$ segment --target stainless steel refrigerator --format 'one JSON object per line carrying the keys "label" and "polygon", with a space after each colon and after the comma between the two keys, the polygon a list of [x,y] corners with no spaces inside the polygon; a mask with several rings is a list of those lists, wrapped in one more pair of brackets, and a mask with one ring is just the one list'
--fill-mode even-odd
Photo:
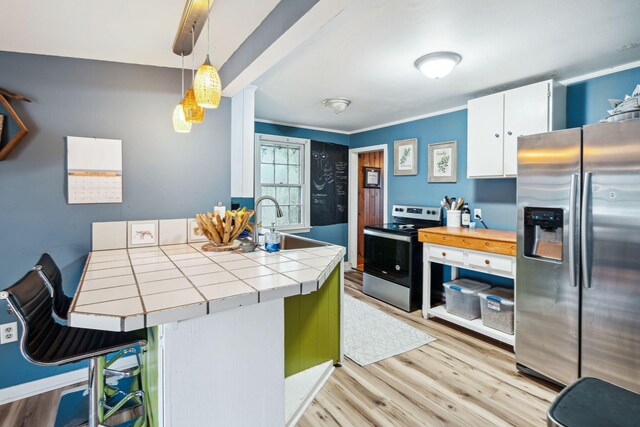
{"label": "stainless steel refrigerator", "polygon": [[640,393],[640,119],[593,125],[519,138],[517,198],[518,210],[517,240],[516,361],[522,371],[542,376],[565,385],[580,377],[587,376],[598,377]]}

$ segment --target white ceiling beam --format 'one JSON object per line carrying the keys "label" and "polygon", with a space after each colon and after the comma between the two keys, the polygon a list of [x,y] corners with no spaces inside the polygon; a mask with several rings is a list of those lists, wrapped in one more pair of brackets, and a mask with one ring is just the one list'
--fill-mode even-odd
{"label": "white ceiling beam", "polygon": [[[224,86],[223,95],[231,97],[253,82],[265,72],[297,48],[347,7],[354,0],[283,0],[229,59],[220,70],[221,78]],[[277,14],[287,14],[293,6],[299,14],[304,4],[310,8],[300,16],[293,15],[288,23],[283,21],[283,17]],[[264,48],[259,47],[265,44],[264,33],[270,33],[275,41]],[[269,26],[280,27],[270,29]]]}

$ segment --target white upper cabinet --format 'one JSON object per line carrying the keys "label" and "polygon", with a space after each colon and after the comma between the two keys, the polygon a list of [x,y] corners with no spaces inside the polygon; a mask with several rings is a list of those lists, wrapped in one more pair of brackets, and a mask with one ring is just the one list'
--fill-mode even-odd
{"label": "white upper cabinet", "polygon": [[504,112],[504,95],[500,93],[468,101],[468,113],[467,172],[469,177],[488,176],[500,176],[504,175],[503,158],[504,146],[503,142]]}
{"label": "white upper cabinet", "polygon": [[469,178],[496,178],[517,176],[517,140],[519,136],[541,133],[564,128],[565,118],[566,88],[550,80],[471,100],[468,103],[467,173]]}

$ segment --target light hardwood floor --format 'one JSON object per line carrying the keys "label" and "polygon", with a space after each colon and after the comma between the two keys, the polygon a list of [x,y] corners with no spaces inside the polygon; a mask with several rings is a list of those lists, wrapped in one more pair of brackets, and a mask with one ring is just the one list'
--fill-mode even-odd
{"label": "light hardwood floor", "polygon": [[[87,383],[79,383],[73,385],[41,394],[0,406],[0,427],[54,427],[56,419],[58,406],[61,395],[65,390],[72,389]],[[142,412],[138,407],[130,410],[126,410],[111,417],[107,420],[109,425],[116,425],[139,416]],[[86,427],[86,423],[82,426]]]}
{"label": "light hardwood floor", "polygon": [[348,271],[345,276],[345,292],[437,338],[435,342],[395,357],[363,367],[347,359],[341,368],[337,369],[298,423],[298,427],[317,426],[514,426],[546,426],[546,409],[560,390],[554,386],[522,375],[515,369],[515,359],[510,347],[437,319],[423,320],[420,311],[407,313],[362,294],[362,273]]}
{"label": "light hardwood floor", "polygon": [[[524,376],[516,371],[514,355],[510,347],[436,319],[425,321],[419,312],[407,313],[362,294],[362,274],[358,272],[346,272],[345,292],[437,338],[435,342],[411,351],[362,368],[346,358],[343,367],[337,369],[298,423],[298,427],[328,426],[546,426],[546,409],[559,390],[555,386]],[[61,389],[22,400],[0,406],[0,427],[53,427]]]}

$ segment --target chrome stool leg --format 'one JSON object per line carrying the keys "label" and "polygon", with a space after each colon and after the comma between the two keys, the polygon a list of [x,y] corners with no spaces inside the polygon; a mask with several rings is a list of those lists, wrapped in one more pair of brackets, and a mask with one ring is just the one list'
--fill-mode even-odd
{"label": "chrome stool leg", "polygon": [[100,427],[102,426],[101,422],[104,416],[102,404],[103,396],[105,356],[99,356],[89,359],[89,376],[88,380],[89,398],[89,412],[88,427]]}

